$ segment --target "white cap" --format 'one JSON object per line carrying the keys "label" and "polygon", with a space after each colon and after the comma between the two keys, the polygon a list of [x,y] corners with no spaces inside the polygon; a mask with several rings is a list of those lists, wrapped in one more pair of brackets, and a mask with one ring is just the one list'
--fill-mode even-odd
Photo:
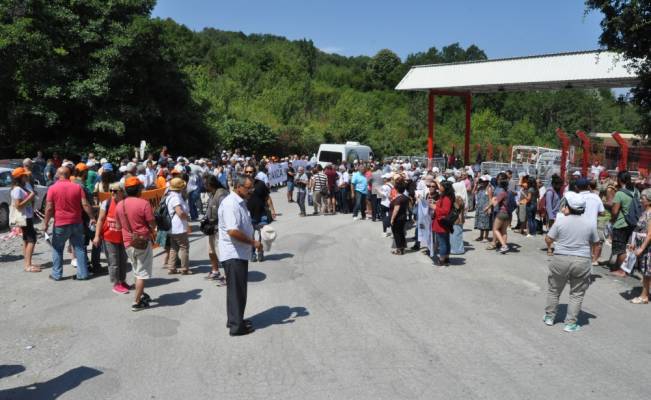
{"label": "white cap", "polygon": [[579,176],[580,178],[581,174],[579,171],[576,171],[571,175],[575,176]]}
{"label": "white cap", "polygon": [[101,161],[100,162],[102,165],[108,162],[109,161],[105,158],[101,158]]}
{"label": "white cap", "polygon": [[437,167],[433,167],[432,170],[432,172],[437,173],[441,172],[439,171],[441,170]]}
{"label": "white cap", "polygon": [[121,166],[119,168],[119,172],[123,173],[126,172],[128,171],[126,170],[128,170],[126,165]]}
{"label": "white cap", "polygon": [[584,210],[586,206],[586,202],[583,196],[577,193],[571,191],[567,191],[564,196],[569,207],[575,210]]}
{"label": "white cap", "polygon": [[90,168],[95,166],[95,161],[93,160],[89,160],[86,162],[86,166]]}
{"label": "white cap", "polygon": [[455,178],[451,176],[451,177],[448,178],[447,181],[452,183],[456,183],[456,182]]}
{"label": "white cap", "polygon": [[490,181],[492,179],[490,175],[486,174],[484,175],[482,175],[479,179],[483,181]]}

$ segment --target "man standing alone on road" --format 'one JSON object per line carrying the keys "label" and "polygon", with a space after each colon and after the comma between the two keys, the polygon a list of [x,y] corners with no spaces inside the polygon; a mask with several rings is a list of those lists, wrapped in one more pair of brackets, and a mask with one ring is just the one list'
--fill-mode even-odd
{"label": "man standing alone on road", "polygon": [[96,223],[92,209],[81,186],[70,181],[70,169],[62,167],[57,170],[58,181],[49,188],[47,195],[47,200],[43,230],[47,232],[51,218],[54,217],[54,224],[52,241],[53,253],[53,264],[50,278],[56,281],[61,280],[63,269],[63,250],[66,242],[69,238],[77,259],[77,280],[88,280],[88,267],[86,261],[86,253],[84,245],[84,228],[82,220],[82,207],[87,215],[92,226]]}
{"label": "man standing alone on road", "polygon": [[570,285],[569,303],[564,331],[569,332],[575,332],[580,329],[577,320],[585,293],[590,285],[591,265],[591,246],[599,240],[595,223],[583,215],[586,207],[586,202],[582,195],[569,191],[565,195],[565,204],[560,211],[565,217],[557,220],[548,233],[545,239],[548,245],[555,243],[554,255],[549,264],[547,303],[545,310],[544,323],[549,326],[553,326],[558,306],[559,297],[568,281]]}
{"label": "man standing alone on road", "polygon": [[251,334],[254,330],[249,321],[243,319],[247,298],[248,260],[252,252],[252,248],[262,251],[262,244],[253,239],[253,228],[246,202],[255,188],[252,177],[239,175],[234,181],[235,190],[222,201],[218,211],[218,226],[219,234],[218,245],[220,261],[226,272],[227,286],[227,326],[230,330],[230,336],[239,336]]}

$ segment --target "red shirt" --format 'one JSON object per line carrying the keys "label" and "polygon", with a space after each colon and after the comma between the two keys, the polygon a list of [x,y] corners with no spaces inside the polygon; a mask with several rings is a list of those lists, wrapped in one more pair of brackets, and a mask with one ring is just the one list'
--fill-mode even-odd
{"label": "red shirt", "polygon": [[[111,243],[118,244],[122,244],[122,234],[121,230],[116,228],[116,205],[117,205],[113,199],[108,199],[109,205],[108,209],[106,213],[106,218],[102,227],[102,238],[107,241]],[[105,202],[101,205],[105,208]]]}
{"label": "red shirt", "polygon": [[[131,244],[132,236],[128,229],[139,235],[148,237],[150,232],[149,225],[154,219],[152,207],[148,201],[140,198],[128,197],[118,204],[116,212],[116,219],[120,224],[125,247],[129,247]],[[126,211],[126,220],[125,218]]]}
{"label": "red shirt", "polygon": [[82,199],[86,196],[81,186],[68,180],[58,180],[48,189],[47,196],[47,201],[53,203],[54,207],[54,226],[56,227],[73,224],[82,224]]}
{"label": "red shirt", "polygon": [[327,182],[329,190],[333,190],[335,187],[338,176],[337,172],[333,169],[330,168],[325,170],[325,174],[327,178]]}
{"label": "red shirt", "polygon": [[449,233],[449,231],[442,226],[441,227],[440,221],[450,213],[452,205],[452,201],[447,197],[441,197],[436,203],[435,215],[433,219],[432,226],[432,231],[436,233]]}

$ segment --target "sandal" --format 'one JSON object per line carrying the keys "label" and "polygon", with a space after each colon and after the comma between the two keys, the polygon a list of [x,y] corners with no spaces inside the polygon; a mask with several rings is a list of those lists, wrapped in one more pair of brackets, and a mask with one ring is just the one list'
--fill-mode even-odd
{"label": "sandal", "polygon": [[178,271],[175,269],[169,269],[168,271],[168,275],[171,275],[178,274]]}
{"label": "sandal", "polygon": [[30,267],[24,268],[25,273],[26,272],[41,272],[41,270],[40,266],[32,265],[28,266]]}
{"label": "sandal", "polygon": [[635,304],[647,304],[649,303],[649,299],[644,299],[641,297],[636,297],[630,301],[630,303]]}
{"label": "sandal", "polygon": [[554,255],[553,251],[549,251],[548,249],[547,253],[548,254],[546,255],[550,257]]}
{"label": "sandal", "polygon": [[192,271],[188,269],[185,269],[181,271],[181,275],[192,275],[193,273]]}
{"label": "sandal", "polygon": [[497,248],[496,245],[495,245],[491,243],[492,244],[489,244],[486,248],[486,250],[495,250]]}
{"label": "sandal", "polygon": [[398,250],[396,249],[391,252],[391,254],[396,255],[404,255],[404,251]]}
{"label": "sandal", "polygon": [[477,238],[474,240],[477,242],[482,242],[484,239],[481,237]]}

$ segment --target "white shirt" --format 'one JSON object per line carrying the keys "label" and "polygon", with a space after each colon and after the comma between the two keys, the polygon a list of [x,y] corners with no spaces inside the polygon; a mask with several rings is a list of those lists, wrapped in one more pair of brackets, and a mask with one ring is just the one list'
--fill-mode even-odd
{"label": "white shirt", "polygon": [[586,205],[585,210],[583,216],[585,218],[596,226],[597,226],[597,220],[599,213],[606,212],[602,201],[597,194],[593,193],[589,191],[584,191],[579,193],[586,201]]}
{"label": "white shirt", "polygon": [[598,178],[600,174],[604,169],[604,167],[600,165],[596,166],[592,165],[590,169],[590,173],[594,178]]}
{"label": "white shirt", "polygon": [[228,196],[223,199],[218,210],[218,225],[219,237],[218,241],[219,261],[225,261],[233,259],[248,260],[251,255],[252,245],[238,241],[232,238],[228,233],[229,230],[238,230],[245,234],[248,238],[253,238],[254,231],[249,212],[245,200],[240,197],[237,193],[231,192]]}
{"label": "white shirt", "polygon": [[190,174],[187,185],[186,189],[187,193],[189,193],[197,189],[198,187],[197,183],[198,175],[194,172]]}
{"label": "white shirt", "polygon": [[392,187],[390,183],[386,183],[381,187],[380,191],[381,195],[381,205],[385,207],[390,207],[390,194],[393,187]]}
{"label": "white shirt", "polygon": [[269,179],[267,175],[262,171],[259,171],[256,175],[255,179],[257,179],[262,181],[266,184],[265,185],[269,187]]}
{"label": "white shirt", "polygon": [[174,191],[170,191],[167,200],[167,205],[168,211],[172,217],[171,221],[172,225],[171,229],[169,233],[174,234],[179,234],[187,232],[188,224],[187,219],[182,219],[176,214],[175,209],[176,206],[181,206],[182,211],[189,215],[189,206],[187,202],[183,198],[180,192]]}
{"label": "white shirt", "polygon": [[146,188],[153,186],[156,180],[156,170],[153,168],[147,168],[146,170],[147,184],[145,187]]}

